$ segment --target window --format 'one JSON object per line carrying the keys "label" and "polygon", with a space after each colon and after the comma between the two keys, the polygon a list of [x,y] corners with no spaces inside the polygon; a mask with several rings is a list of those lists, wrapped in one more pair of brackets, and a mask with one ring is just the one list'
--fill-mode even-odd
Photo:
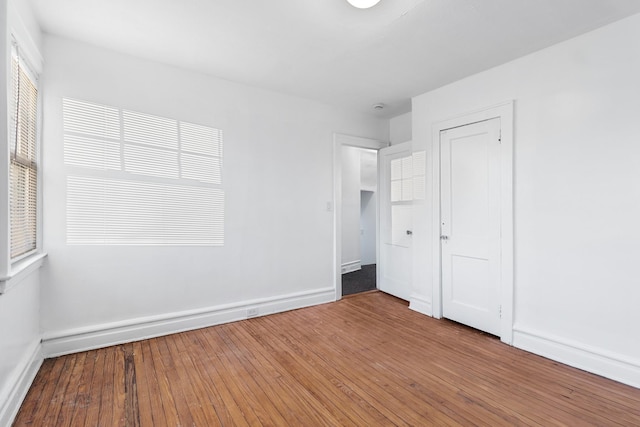
{"label": "window", "polygon": [[36,82],[31,76],[25,64],[15,51],[11,61],[11,79],[12,95],[9,108],[10,136],[9,142],[10,146],[10,255],[12,260],[25,256],[36,250],[37,244],[37,211],[38,173],[36,135],[37,127],[37,103],[38,94]]}
{"label": "window", "polygon": [[413,162],[412,156],[405,157],[392,160],[390,166],[391,172],[390,176],[391,182],[391,202],[410,201],[413,199],[413,174],[412,170]]}
{"label": "window", "polygon": [[222,131],[214,128],[117,108],[74,99],[63,99],[64,159],[67,169],[67,243],[74,245],[188,245],[221,246],[224,242],[224,192],[222,188]]}
{"label": "window", "polygon": [[391,211],[390,215],[391,225],[391,244],[407,247],[409,243],[406,232],[411,226],[412,220],[412,209],[411,205],[414,200],[425,200],[425,181],[426,151],[420,151],[408,156],[391,160],[390,165],[390,201]]}
{"label": "window", "polygon": [[409,156],[392,160],[391,163],[390,185],[391,191],[391,203],[396,202],[416,200],[425,200],[425,181],[426,151],[418,151]]}

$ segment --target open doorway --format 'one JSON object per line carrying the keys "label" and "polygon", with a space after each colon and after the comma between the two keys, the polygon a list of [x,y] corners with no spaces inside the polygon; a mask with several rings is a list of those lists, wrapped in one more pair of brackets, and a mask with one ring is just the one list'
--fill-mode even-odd
{"label": "open doorway", "polygon": [[377,215],[377,180],[378,176],[377,157],[377,150],[343,145],[341,149],[342,187],[342,208],[341,212],[342,234],[341,238],[342,248],[341,270],[342,280],[342,296],[369,291],[377,288],[376,279]]}
{"label": "open doorway", "polygon": [[[335,230],[334,263],[336,300],[341,300],[342,296],[377,288],[377,281],[379,213],[377,156],[379,149],[386,147],[388,143],[366,138],[335,133],[334,138],[334,220]],[[345,282],[345,288],[343,293],[343,278]]]}

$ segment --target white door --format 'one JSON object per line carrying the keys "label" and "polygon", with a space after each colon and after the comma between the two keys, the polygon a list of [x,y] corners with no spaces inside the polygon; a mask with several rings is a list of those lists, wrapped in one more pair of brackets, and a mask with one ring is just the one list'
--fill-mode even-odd
{"label": "white door", "polygon": [[494,335],[500,335],[500,119],[496,118],[451,129],[440,131],[441,166],[441,224],[442,290],[443,316]]}
{"label": "white door", "polygon": [[380,247],[378,271],[378,288],[382,291],[408,301],[411,293],[412,252],[412,220],[413,178],[412,155],[411,143],[408,142],[381,149],[378,153],[380,201]]}

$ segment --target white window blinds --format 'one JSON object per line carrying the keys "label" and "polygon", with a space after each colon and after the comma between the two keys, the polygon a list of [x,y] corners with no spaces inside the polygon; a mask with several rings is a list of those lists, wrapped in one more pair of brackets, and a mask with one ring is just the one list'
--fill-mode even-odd
{"label": "white window blinds", "polygon": [[23,256],[35,250],[37,245],[37,181],[38,171],[36,145],[38,91],[34,81],[27,72],[25,67],[17,55],[12,55],[11,68],[11,76],[12,96],[9,109],[10,135],[9,140],[10,150],[10,251],[12,260]]}
{"label": "white window blinds", "polygon": [[68,168],[67,183],[67,244],[92,245],[224,245],[224,192],[222,188],[222,130],[73,99],[63,99],[65,162]]}

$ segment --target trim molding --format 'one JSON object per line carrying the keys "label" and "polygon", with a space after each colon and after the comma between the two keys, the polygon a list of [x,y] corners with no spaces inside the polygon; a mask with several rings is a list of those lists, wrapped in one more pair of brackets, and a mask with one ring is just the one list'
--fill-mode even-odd
{"label": "trim molding", "polygon": [[388,142],[384,142],[379,140],[369,138],[350,135],[338,133],[334,133],[334,140],[340,145],[352,146],[377,150],[386,147],[390,145]]}
{"label": "trim molding", "polygon": [[640,360],[636,360],[607,351],[549,334],[517,326],[514,327],[513,344],[516,347],[568,365],[635,387],[640,389]]}
{"label": "trim molding", "polygon": [[0,294],[5,293],[20,283],[34,271],[40,268],[43,264],[44,260],[48,255],[45,253],[36,253],[11,265],[9,275],[5,277],[0,277]]}
{"label": "trim molding", "polygon": [[432,305],[431,301],[429,301],[423,297],[415,294],[410,297],[409,309],[428,316],[433,316]]}
{"label": "trim molding", "polygon": [[47,358],[130,342],[242,320],[253,317],[266,315],[335,301],[335,289],[331,287],[310,291],[288,294],[270,298],[258,299],[234,303],[140,318],[48,333],[44,334],[42,343],[43,353]]}
{"label": "trim molding", "polygon": [[355,260],[357,261],[346,262],[348,263],[343,263],[341,266],[341,274],[344,274],[356,271],[361,270],[361,260]]}
{"label": "trim molding", "polygon": [[44,360],[40,342],[37,341],[32,344],[27,352],[23,362],[15,368],[14,375],[8,382],[8,393],[5,399],[0,399],[0,426],[11,426],[24,399],[34,379]]}

